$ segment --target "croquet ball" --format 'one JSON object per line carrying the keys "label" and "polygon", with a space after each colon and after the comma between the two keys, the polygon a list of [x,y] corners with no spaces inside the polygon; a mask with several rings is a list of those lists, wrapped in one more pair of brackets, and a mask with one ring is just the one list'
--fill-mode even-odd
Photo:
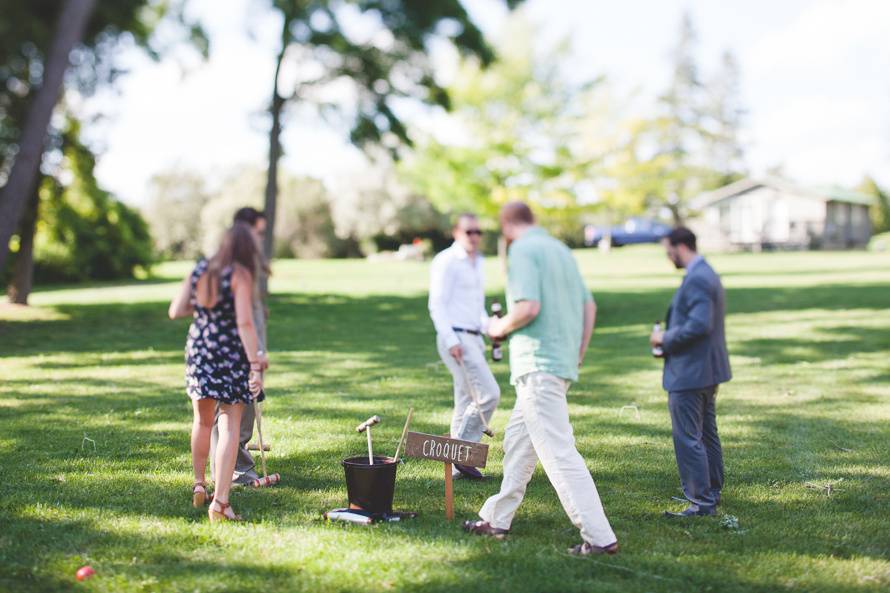
{"label": "croquet ball", "polygon": [[80,568],[76,573],[76,577],[78,581],[83,581],[95,575],[95,570],[91,566],[87,565]]}

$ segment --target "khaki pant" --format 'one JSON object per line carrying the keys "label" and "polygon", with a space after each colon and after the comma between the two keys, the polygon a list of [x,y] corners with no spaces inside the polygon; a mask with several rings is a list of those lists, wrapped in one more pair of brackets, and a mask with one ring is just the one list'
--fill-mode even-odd
{"label": "khaki pant", "polygon": [[[463,350],[463,363],[467,376],[474,386],[479,399],[479,407],[487,422],[490,422],[500,400],[500,389],[486,361],[486,348],[482,337],[460,332],[458,336]],[[450,354],[442,338],[437,338],[437,344],[439,355],[452,375],[454,386],[454,408],[450,430],[451,437],[476,442],[481,441],[483,426],[462,371],[456,360]]]}
{"label": "khaki pant", "polygon": [[496,528],[509,529],[539,460],[557,493],[565,511],[574,525],[580,529],[582,538],[588,543],[598,546],[607,546],[617,540],[606,517],[594,482],[584,460],[576,448],[568,413],[566,397],[570,382],[546,373],[534,372],[520,377],[516,386],[516,402],[513,413],[505,431],[504,444],[503,479],[500,492],[487,500],[480,511],[479,516]]}

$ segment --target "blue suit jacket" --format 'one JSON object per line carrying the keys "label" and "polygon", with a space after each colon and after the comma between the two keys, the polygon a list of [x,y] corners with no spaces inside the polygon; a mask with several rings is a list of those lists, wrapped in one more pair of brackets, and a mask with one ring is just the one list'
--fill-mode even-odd
{"label": "blue suit jacket", "polygon": [[663,386],[666,391],[680,391],[711,387],[728,381],[732,378],[725,336],[724,324],[725,312],[725,294],[719,276],[706,261],[700,260],[688,271],[682,284],[675,294],[668,312],[667,327],[663,341],[664,358]]}

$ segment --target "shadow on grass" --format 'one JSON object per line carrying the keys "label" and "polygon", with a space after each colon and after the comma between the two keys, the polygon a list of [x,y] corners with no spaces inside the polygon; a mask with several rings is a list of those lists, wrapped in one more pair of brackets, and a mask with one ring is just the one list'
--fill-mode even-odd
{"label": "shadow on grass", "polygon": [[803,361],[815,363],[843,359],[858,353],[871,353],[885,351],[888,347],[888,332],[886,328],[873,328],[857,326],[823,328],[819,331],[833,335],[830,340],[801,337],[784,337],[780,339],[761,339],[745,340],[742,344],[743,351],[755,355],[767,364],[795,364]]}
{"label": "shadow on grass", "polygon": [[[320,350],[347,353],[398,352],[403,355],[415,349],[414,343],[431,343],[428,351],[435,355],[425,297],[384,295],[357,297],[338,295],[287,295],[275,295],[271,300],[270,341],[278,351]],[[60,305],[54,308],[68,318],[59,320],[7,321],[0,325],[3,335],[3,353],[7,355],[48,354],[63,352],[124,352],[154,348],[167,352],[182,351],[188,321],[166,321],[164,303],[141,302],[132,304]],[[849,299],[851,287],[844,285],[827,285],[817,288],[739,288],[728,291],[728,311],[734,314],[815,309],[833,311],[860,309],[886,310],[888,286],[884,283],[855,286],[855,305]],[[621,327],[651,327],[650,319],[662,317],[673,294],[672,290],[659,289],[647,291],[603,291],[597,293],[599,312],[598,327],[602,329]]]}

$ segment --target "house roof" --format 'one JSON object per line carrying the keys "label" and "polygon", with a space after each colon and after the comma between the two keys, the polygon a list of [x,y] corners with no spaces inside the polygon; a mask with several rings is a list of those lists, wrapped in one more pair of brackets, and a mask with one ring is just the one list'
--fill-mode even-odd
{"label": "house roof", "polygon": [[798,186],[783,179],[777,178],[767,178],[761,179],[745,178],[720,188],[701,194],[692,201],[692,206],[697,209],[702,209],[728,198],[743,194],[760,187],[768,187],[825,202],[833,201],[868,206],[874,203],[872,196],[835,185],[831,186],[809,187]]}
{"label": "house roof", "polygon": [[836,201],[869,206],[873,205],[875,201],[873,197],[867,194],[838,186],[827,186],[815,189],[828,197],[828,201]]}

